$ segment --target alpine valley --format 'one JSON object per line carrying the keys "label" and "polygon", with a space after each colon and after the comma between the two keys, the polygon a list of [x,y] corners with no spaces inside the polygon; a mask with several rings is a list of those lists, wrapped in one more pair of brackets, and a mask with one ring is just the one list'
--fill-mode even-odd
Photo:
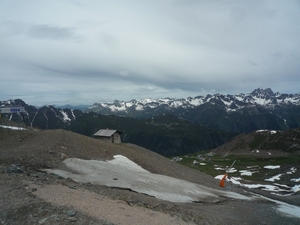
{"label": "alpine valley", "polygon": [[270,88],[264,89],[259,88],[248,94],[226,95],[218,94],[177,99],[171,98],[132,100],[128,102],[115,100],[109,103],[96,103],[84,109],[73,106],[65,108],[48,105],[41,107],[30,106],[20,99],[0,101],[0,107],[20,105],[24,107],[27,113],[21,115],[13,114],[2,114],[1,125],[9,125],[15,122],[24,124],[29,127],[44,129],[64,129],[91,136],[100,129],[107,128],[118,130],[122,132],[122,141],[136,144],[166,156],[173,156],[205,150],[214,149],[228,142],[233,138],[243,133],[250,133],[254,131],[264,129],[285,131],[300,128],[300,94],[288,94],[274,93]]}

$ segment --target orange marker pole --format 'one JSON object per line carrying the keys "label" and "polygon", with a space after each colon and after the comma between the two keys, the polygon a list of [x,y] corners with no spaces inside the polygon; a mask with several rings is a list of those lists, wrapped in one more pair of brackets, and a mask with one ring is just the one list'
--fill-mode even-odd
{"label": "orange marker pole", "polygon": [[235,164],[236,160],[232,163],[232,164],[226,171],[226,172],[220,181],[219,185],[222,187],[226,186],[225,185],[225,181],[228,175],[227,174],[233,166]]}
{"label": "orange marker pole", "polygon": [[225,185],[225,181],[227,176],[227,173],[225,173],[225,174],[220,181],[220,184],[218,184],[222,187],[226,186]]}

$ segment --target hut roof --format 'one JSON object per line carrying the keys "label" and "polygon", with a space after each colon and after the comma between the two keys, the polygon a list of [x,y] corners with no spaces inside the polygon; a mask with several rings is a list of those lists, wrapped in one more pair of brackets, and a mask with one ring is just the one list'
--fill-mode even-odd
{"label": "hut roof", "polygon": [[101,129],[95,133],[94,136],[110,137],[115,133],[117,132],[121,134],[123,132],[121,132],[117,130]]}

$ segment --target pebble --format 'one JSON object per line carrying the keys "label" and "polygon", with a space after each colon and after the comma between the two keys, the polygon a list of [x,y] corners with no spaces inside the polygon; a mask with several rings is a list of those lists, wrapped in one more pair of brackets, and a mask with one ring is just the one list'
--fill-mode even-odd
{"label": "pebble", "polygon": [[76,212],[72,210],[70,210],[66,212],[66,216],[67,215],[71,217],[75,216]]}

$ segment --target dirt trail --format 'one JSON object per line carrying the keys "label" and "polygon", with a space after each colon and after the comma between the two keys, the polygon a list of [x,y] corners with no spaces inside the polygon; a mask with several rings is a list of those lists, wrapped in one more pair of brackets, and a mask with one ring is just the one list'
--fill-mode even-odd
{"label": "dirt trail", "polygon": [[67,207],[71,207],[75,209],[98,219],[108,221],[115,224],[130,225],[134,224],[145,225],[151,224],[154,225],[176,225],[195,224],[193,223],[188,223],[176,216],[171,216],[167,214],[142,207],[136,206],[130,206],[127,202],[120,200],[112,200],[105,196],[100,195],[90,191],[84,190],[75,190],[62,185],[49,185],[42,187],[34,185],[29,185],[30,189],[34,188],[38,189],[33,194],[49,203],[60,206]]}

